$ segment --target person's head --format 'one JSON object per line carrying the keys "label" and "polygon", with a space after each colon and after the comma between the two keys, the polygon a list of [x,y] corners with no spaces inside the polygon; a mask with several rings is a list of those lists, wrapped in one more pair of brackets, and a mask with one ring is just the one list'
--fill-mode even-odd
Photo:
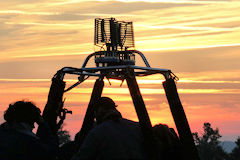
{"label": "person's head", "polygon": [[121,115],[117,110],[116,108],[117,106],[113,100],[111,98],[107,97],[102,97],[98,99],[94,105],[94,113],[97,121],[100,122],[106,119],[117,118],[121,117]]}
{"label": "person's head", "polygon": [[13,125],[15,123],[19,123],[23,122],[29,124],[33,129],[34,127],[34,122],[36,122],[39,118],[40,113],[41,113],[40,109],[35,106],[32,102],[24,101],[18,101],[13,104],[10,104],[8,109],[6,110],[4,114],[4,118],[9,125]]}

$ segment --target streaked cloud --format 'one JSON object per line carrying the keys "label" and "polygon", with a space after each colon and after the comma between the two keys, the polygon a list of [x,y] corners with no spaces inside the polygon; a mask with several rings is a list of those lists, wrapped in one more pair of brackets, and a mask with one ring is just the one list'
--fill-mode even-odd
{"label": "streaked cloud", "polygon": [[2,10],[1,9],[0,14],[15,14],[20,15],[18,14],[27,15],[57,15],[60,13],[54,12],[30,12],[18,10]]}
{"label": "streaked cloud", "polygon": [[[137,49],[144,51],[179,50],[216,47],[223,46],[234,46],[239,45],[237,37],[239,37],[239,27],[238,19],[239,15],[238,8],[239,4],[237,1],[233,2],[226,1],[151,1],[136,1],[129,3],[121,1],[76,1],[64,1],[60,2],[62,7],[61,9],[50,10],[49,5],[55,4],[55,1],[38,1],[35,3],[29,3],[27,8],[22,7],[24,3],[29,1],[23,1],[21,5],[0,10],[0,16],[15,15],[14,17],[2,19],[4,29],[2,34],[6,35],[2,42],[3,59],[19,57],[40,56],[55,56],[67,54],[79,54],[80,51],[86,53],[92,50],[92,46],[93,26],[93,21],[94,17],[99,16],[109,17],[110,16],[117,16],[121,19],[125,20],[134,20]],[[178,4],[180,3],[193,3],[215,3],[212,5],[193,5],[189,11],[188,6]],[[80,48],[76,47],[78,44],[83,43],[90,44]],[[43,40],[50,39],[52,43],[48,44]],[[201,14],[201,12],[211,12],[213,14]],[[21,51],[25,50],[25,46],[28,46],[27,53]],[[235,26],[224,26],[227,24],[232,24],[235,23]],[[69,39],[73,39],[66,41],[65,39],[67,33]],[[10,39],[10,35],[15,35],[15,39]],[[232,9],[224,10],[226,5]],[[35,9],[40,3],[42,8]],[[88,37],[82,40],[76,37]],[[25,41],[21,39],[17,37],[24,37]],[[34,49],[29,49],[29,46],[33,46]],[[122,12],[114,14],[113,11]],[[12,41],[10,46],[7,41]],[[224,6],[218,3],[226,3]],[[48,51],[42,51],[45,47]],[[9,50],[9,48],[14,48],[14,50]],[[72,8],[68,9],[65,5]],[[65,48],[64,52],[61,48]],[[108,6],[111,6],[112,11]],[[19,43],[24,44],[20,46]],[[169,31],[173,31],[171,34]],[[171,5],[166,4],[167,2]],[[105,9],[107,6],[108,10]],[[176,3],[176,5],[171,4]]]}

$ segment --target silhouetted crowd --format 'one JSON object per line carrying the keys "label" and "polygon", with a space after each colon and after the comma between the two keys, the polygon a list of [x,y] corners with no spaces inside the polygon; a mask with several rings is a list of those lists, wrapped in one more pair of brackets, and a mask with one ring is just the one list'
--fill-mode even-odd
{"label": "silhouetted crowd", "polygon": [[[161,124],[157,125],[152,128],[154,139],[155,155],[150,155],[149,149],[143,134],[139,123],[123,118],[120,112],[117,110],[115,102],[110,97],[100,97],[94,104],[94,113],[95,123],[93,128],[89,132],[80,145],[78,142],[78,138],[82,132],[77,133],[74,140],[59,147],[58,143],[58,139],[52,131],[51,127],[41,115],[40,109],[31,102],[25,101],[18,101],[12,104],[10,104],[4,115],[5,122],[0,125],[0,160],[113,160],[117,159],[122,160],[146,160],[151,159],[160,160],[170,160],[172,159],[181,160],[182,158],[180,143],[177,135],[174,130],[166,125]],[[34,123],[38,123],[38,128],[36,134],[33,133]],[[50,101],[54,101],[53,97]]]}

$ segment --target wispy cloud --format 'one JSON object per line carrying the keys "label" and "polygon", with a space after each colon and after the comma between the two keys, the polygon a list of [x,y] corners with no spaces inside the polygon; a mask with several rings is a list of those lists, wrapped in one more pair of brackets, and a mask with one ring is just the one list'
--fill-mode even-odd
{"label": "wispy cloud", "polygon": [[180,4],[184,3],[185,5],[185,3],[198,4],[206,4],[221,3],[225,3],[230,1],[226,0],[215,0],[211,1],[207,0],[117,0],[115,1],[125,2],[129,2],[127,3],[134,2],[141,2],[156,3],[175,3]]}
{"label": "wispy cloud", "polygon": [[33,12],[18,10],[0,10],[0,14],[15,14],[19,15],[17,14],[28,15],[57,15],[60,13],[56,12]]}
{"label": "wispy cloud", "polygon": [[[143,51],[153,67],[166,68],[170,69],[179,76],[180,80],[177,84],[182,101],[190,123],[191,127],[200,128],[204,117],[218,125],[226,124],[235,121],[239,122],[239,105],[240,81],[239,72],[240,62],[239,50],[240,24],[239,20],[240,14],[239,9],[240,1],[216,0],[116,0],[64,0],[59,1],[51,0],[12,0],[10,1],[0,1],[0,69],[0,87],[1,91],[0,96],[1,102],[5,107],[11,102],[24,98],[36,101],[42,108],[45,104],[49,87],[51,83],[50,79],[57,70],[64,66],[75,66],[80,67],[88,53],[94,52],[93,42],[94,28],[94,18],[99,17],[105,18],[110,17],[115,17],[119,20],[133,21],[136,44],[136,49]],[[137,79],[148,108],[151,119],[154,123],[162,122],[174,125],[161,84],[165,78],[158,76]],[[69,107],[73,108],[81,122],[83,115],[89,100],[94,80],[90,80],[64,95],[69,99],[67,103]],[[125,88],[119,88],[120,82],[110,80],[113,86],[107,86],[103,94],[112,97],[122,105],[121,112],[128,118],[137,119],[126,84],[124,83]],[[76,116],[68,121],[72,130],[77,130]],[[67,85],[73,84],[77,79],[68,78]],[[228,129],[223,129],[225,134],[230,134]],[[81,105],[81,110],[76,106]]]}
{"label": "wispy cloud", "polygon": [[[238,44],[223,44],[213,45],[209,45],[205,44],[207,45],[192,46],[176,47],[159,48],[151,48],[147,49],[143,48],[140,48],[141,51],[163,51],[178,50],[178,51],[181,50],[189,50],[196,49],[211,48],[225,47],[228,46],[240,46],[240,43],[236,43]],[[154,41],[150,41],[149,44],[153,44],[152,43],[150,43]],[[141,42],[140,43],[141,45]]]}
{"label": "wispy cloud", "polygon": [[[179,50],[198,48],[208,48],[222,46],[234,46],[239,45],[238,41],[239,33],[238,20],[239,14],[238,9],[239,2],[219,1],[135,1],[81,1],[75,0],[60,2],[62,7],[61,10],[50,10],[49,5],[56,3],[53,1],[45,1],[33,3],[29,3],[27,8],[21,7],[22,5],[2,10],[0,10],[0,15],[5,16],[14,14],[18,16],[7,18],[3,18],[2,24],[4,39],[0,42],[3,50],[2,58],[5,59],[20,57],[25,57],[54,56],[68,54],[72,55],[86,53],[92,50],[93,23],[92,19],[96,16],[108,17],[113,15],[118,17],[123,20],[128,19],[134,21],[137,48],[143,51]],[[166,3],[187,3],[216,3],[212,5],[195,5],[190,8],[184,5],[163,5]],[[89,44],[82,48],[74,47],[78,43],[86,43],[86,39]],[[116,13],[102,9],[111,5]],[[224,10],[225,6],[231,7],[231,12]],[[39,3],[43,6],[41,9],[35,9]],[[68,41],[66,41],[66,36],[62,33],[69,33]],[[201,12],[210,12],[213,14],[201,14]],[[88,37],[84,38],[84,42],[77,37]],[[49,49],[49,52],[45,51],[41,52],[44,48]],[[233,24],[234,21],[235,26],[230,26],[226,24]],[[5,43],[10,40],[12,44]],[[226,3],[224,6],[218,3]],[[71,10],[64,6],[70,6]],[[51,40],[46,43],[45,39]],[[98,5],[91,5],[96,2]],[[28,48],[32,45],[33,49]],[[55,35],[51,33],[59,33]],[[11,31],[9,28],[13,28]],[[28,52],[22,52],[23,50]]]}
{"label": "wispy cloud", "polygon": [[[51,81],[50,79],[0,79],[0,83],[4,83],[7,85],[1,87],[1,92],[4,93],[25,93],[23,94],[30,93],[47,93],[49,89],[48,86]],[[177,83],[180,85],[181,83],[183,88],[179,88],[179,93],[184,94],[207,94],[211,93],[216,94],[239,94],[240,92],[240,87],[239,89],[235,88],[236,89],[221,87],[223,88],[209,89],[197,88],[198,84],[207,84],[211,85],[216,84],[240,84],[240,81],[203,81],[185,80],[181,80]],[[163,89],[159,86],[162,84],[163,80],[147,80],[142,79],[138,80],[138,82],[141,87],[140,89],[143,95],[148,95],[163,94],[165,93]],[[124,87],[119,87],[120,81],[118,81],[110,80],[113,86],[115,87],[105,87],[103,92],[105,93],[103,94],[109,94],[113,95],[115,94],[122,95],[129,94],[129,90],[126,87],[126,83],[124,83]],[[75,94],[90,94],[92,90],[92,88],[88,86],[92,86],[95,80],[88,80],[83,84],[87,84],[88,88],[82,88],[81,85],[78,87],[73,89],[68,93]],[[196,84],[196,87],[191,89],[184,87],[185,84],[193,84],[191,83]],[[34,83],[42,83],[47,87],[34,87]],[[76,82],[77,80],[72,79],[71,79],[64,80],[68,83],[67,84]],[[25,85],[21,86],[21,83],[25,83],[26,82],[32,83],[31,85],[27,86]],[[15,82],[20,86],[16,87],[15,85],[11,86],[12,82]],[[9,87],[13,87],[17,88],[13,91],[8,89],[10,88]],[[104,83],[108,83],[107,79]],[[160,85],[156,88],[156,84]]]}
{"label": "wispy cloud", "polygon": [[[240,81],[234,81],[228,80],[230,81],[222,80],[194,80],[193,81],[194,77],[189,77],[189,79],[184,79],[177,81],[178,85],[180,83],[188,83],[213,84],[220,84],[224,83],[235,84],[240,84]],[[0,82],[49,82],[52,80],[48,79],[8,79],[0,78]],[[142,85],[143,84],[152,84],[150,85],[157,84],[161,84],[166,80],[162,80],[158,79],[158,77],[151,76],[151,79],[139,79],[137,80],[138,84]],[[111,84],[118,85],[119,85],[123,82],[119,80],[110,79],[109,81],[105,79],[104,78],[104,82],[107,83],[111,82]],[[63,81],[70,82],[76,82],[79,80],[75,79],[66,79]],[[94,80],[88,80],[84,83],[92,83],[92,84],[96,81]],[[207,77],[209,78],[206,74],[206,77],[202,77],[203,79]],[[200,77],[197,77],[197,79],[201,79],[201,75]],[[211,78],[213,78],[212,76]]]}

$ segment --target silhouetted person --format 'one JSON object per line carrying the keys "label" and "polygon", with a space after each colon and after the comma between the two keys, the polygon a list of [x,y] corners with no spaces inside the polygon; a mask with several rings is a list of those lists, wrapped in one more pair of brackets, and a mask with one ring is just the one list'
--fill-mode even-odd
{"label": "silhouetted person", "polygon": [[158,148],[158,153],[159,159],[166,160],[183,160],[182,150],[181,146],[180,141],[176,133],[173,128],[170,128],[166,125],[162,124],[158,124],[153,127],[154,138]]}
{"label": "silhouetted person", "polygon": [[82,144],[80,149],[76,155],[71,160],[92,160],[96,159],[101,160],[106,160],[119,159],[123,160],[130,159],[147,159],[145,150],[144,145],[143,137],[139,123],[135,122],[122,118],[121,114],[116,108],[116,106],[112,99],[105,97],[101,97],[95,105],[95,109],[94,113],[96,118],[97,124],[89,133]]}
{"label": "silhouetted person", "polygon": [[[45,123],[40,115],[40,109],[36,107],[33,103],[29,102],[22,101],[18,101],[13,104],[10,104],[8,109],[5,111],[4,118],[7,121],[0,125],[0,159],[3,160],[51,160],[55,158],[57,150],[57,146],[56,139],[52,135],[51,131],[47,124]],[[36,136],[32,131],[36,122],[39,126],[38,131]]]}

